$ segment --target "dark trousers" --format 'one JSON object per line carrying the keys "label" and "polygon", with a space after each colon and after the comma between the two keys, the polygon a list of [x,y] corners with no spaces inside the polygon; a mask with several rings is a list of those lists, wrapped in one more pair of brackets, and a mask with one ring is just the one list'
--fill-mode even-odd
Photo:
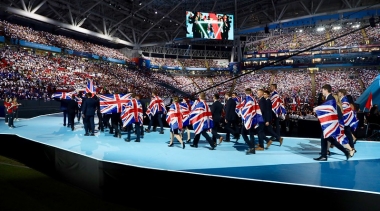
{"label": "dark trousers", "polygon": [[9,117],[9,116],[6,110],[5,111],[5,123],[8,123]]}
{"label": "dark trousers", "polygon": [[230,121],[227,121],[229,122],[225,124],[226,136],[226,140],[229,141],[230,139],[230,134],[234,135],[232,136],[237,136],[239,133],[237,128],[236,121],[234,120]]}
{"label": "dark trousers", "polygon": [[143,128],[144,127],[140,126],[140,123],[134,123],[132,124],[127,126],[128,130],[128,139],[130,139],[131,134],[133,130],[133,126],[135,126],[136,134],[136,140],[140,140],[141,130],[142,132]]}
{"label": "dark trousers", "polygon": [[74,122],[75,116],[75,112],[68,112],[68,125],[72,126],[70,127],[73,128],[74,128]]}
{"label": "dark trousers", "polygon": [[149,131],[152,126],[154,122],[154,120],[158,120],[158,121],[161,131],[163,131],[162,115],[164,114],[157,113],[153,116],[151,116],[150,121],[148,127],[148,129]]}
{"label": "dark trousers", "polygon": [[333,138],[332,137],[324,138],[323,139],[323,135],[322,133],[321,140],[321,156],[323,157],[327,157],[327,151],[328,143],[326,142],[330,142],[333,145],[338,149],[342,151],[343,153],[347,153],[346,149],[338,142]]}
{"label": "dark trousers", "polygon": [[259,146],[262,148],[264,148],[264,144],[265,134],[264,130],[265,124],[263,121],[263,123],[259,123],[257,129],[256,128],[259,142]]}
{"label": "dark trousers", "polygon": [[214,143],[211,138],[208,134],[206,130],[205,130],[200,133],[195,135],[193,142],[193,145],[198,146],[199,141],[200,139],[200,135],[201,135],[206,138],[206,139],[212,148],[214,145]]}
{"label": "dark trousers", "polygon": [[221,137],[222,136],[218,134],[218,130],[220,127],[219,125],[221,124],[218,122],[214,122],[212,130],[212,140],[215,144],[217,142],[215,141]]}
{"label": "dark trousers", "polygon": [[14,116],[13,111],[12,113],[8,113],[8,125],[9,127],[13,127],[14,125],[13,126]]}
{"label": "dark trousers", "polygon": [[112,127],[111,123],[110,125],[111,114],[104,114],[103,117],[103,123],[104,127],[108,127],[110,130]]}
{"label": "dark trousers", "polygon": [[349,144],[351,148],[354,148],[354,144],[353,139],[351,128],[350,126],[344,126],[344,130],[345,134],[349,141]]}
{"label": "dark trousers", "polygon": [[267,138],[266,136],[264,137],[267,142],[270,140],[274,141],[274,139],[275,137],[278,142],[280,139],[280,135],[279,137],[278,133],[275,132],[270,124],[269,125],[264,127],[264,130],[270,134],[271,136],[271,138]]}
{"label": "dark trousers", "polygon": [[98,122],[99,127],[101,131],[104,131],[103,118],[102,113],[98,112],[97,111],[97,116],[99,121]]}
{"label": "dark trousers", "polygon": [[112,129],[111,127],[110,132],[114,132],[112,131],[115,130],[115,135],[121,134],[121,130],[120,129],[122,125],[121,119],[120,118],[120,114],[122,113],[115,113],[111,114]]}
{"label": "dark trousers", "polygon": [[88,134],[90,130],[92,134],[93,133],[94,133],[95,130],[94,115],[86,115],[84,121],[86,121],[85,128],[85,133]]}
{"label": "dark trousers", "polygon": [[81,118],[81,112],[80,108],[77,112],[77,121],[79,122]]}
{"label": "dark trousers", "polygon": [[67,114],[67,110],[63,110],[63,118],[64,126],[66,126],[66,121],[68,112]]}
{"label": "dark trousers", "polygon": [[18,109],[17,109],[13,112],[14,116],[13,114],[14,119],[18,119]]}
{"label": "dark trousers", "polygon": [[[243,126],[242,127],[242,132],[241,132],[243,139],[245,142],[249,147],[249,148],[253,148],[255,147],[254,142],[254,136],[252,135],[253,133],[253,128],[252,128],[248,130]],[[249,140],[248,135],[250,135],[250,139]]]}
{"label": "dark trousers", "polygon": [[278,142],[280,137],[281,137],[281,133],[280,122],[279,124],[280,120],[273,111],[272,114],[274,116],[273,121],[274,119],[275,132],[277,135],[276,137],[277,139]]}

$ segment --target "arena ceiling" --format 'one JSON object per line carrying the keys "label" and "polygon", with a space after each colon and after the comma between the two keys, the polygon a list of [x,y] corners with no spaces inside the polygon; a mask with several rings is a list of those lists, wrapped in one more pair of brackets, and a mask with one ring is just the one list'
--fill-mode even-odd
{"label": "arena ceiling", "polygon": [[[241,30],[284,20],[307,16],[311,16],[325,13],[329,14],[341,10],[358,10],[372,5],[379,4],[379,0],[2,0],[0,4],[7,12],[14,13],[18,15],[28,16],[28,14],[35,14],[76,27],[78,27],[110,37],[115,37],[120,39],[126,41],[124,44],[140,46],[167,44],[172,42],[177,39],[186,37],[186,30],[185,11],[196,11],[222,13],[235,15],[235,35]],[[232,45],[233,41],[215,42],[210,41],[210,45]]]}

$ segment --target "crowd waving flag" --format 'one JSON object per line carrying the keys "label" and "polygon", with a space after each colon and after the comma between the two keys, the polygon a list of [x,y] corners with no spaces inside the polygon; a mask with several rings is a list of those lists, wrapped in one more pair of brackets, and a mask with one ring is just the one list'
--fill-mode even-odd
{"label": "crowd waving flag", "polygon": [[87,83],[87,84],[86,88],[85,93],[92,93],[92,95],[93,97],[96,93],[96,89],[95,88],[92,80],[88,80]]}
{"label": "crowd waving flag", "polygon": [[131,94],[107,94],[105,95],[100,95],[98,96],[100,101],[100,109],[101,113],[121,113],[122,111],[122,106],[127,104],[132,98],[131,99]]}
{"label": "crowd waving flag", "polygon": [[172,130],[177,129],[183,130],[181,129],[189,124],[189,109],[187,104],[185,103],[173,103],[170,107],[166,117],[166,120]]}
{"label": "crowd waving flag", "polygon": [[121,119],[123,123],[123,127],[125,127],[128,125],[135,123],[143,124],[143,113],[142,104],[138,101],[135,99],[131,99],[128,103],[124,104],[123,105],[123,109],[121,115]]}
{"label": "crowd waving flag", "polygon": [[241,109],[242,120],[246,129],[249,130],[253,126],[254,128],[258,127],[258,123],[263,122],[264,122],[261,111],[259,105],[255,99],[251,96],[249,95],[245,98],[244,102],[245,102],[243,107]]}
{"label": "crowd waving flag", "polygon": [[354,130],[356,130],[359,121],[357,120],[355,112],[352,109],[348,101],[347,97],[343,97],[341,101],[342,102],[343,114],[344,126],[348,126],[352,128]]}
{"label": "crowd waving flag", "polygon": [[320,122],[322,129],[324,138],[332,137],[342,144],[347,144],[348,142],[347,138],[344,134],[344,124],[343,120],[340,121],[338,117],[337,109],[337,105],[335,100],[330,100],[328,101],[327,101],[321,105],[314,108],[314,110]]}
{"label": "crowd waving flag", "polygon": [[193,105],[192,110],[190,114],[190,122],[193,126],[195,134],[199,134],[203,131],[211,129],[213,127],[213,123],[211,111],[208,105],[203,101],[196,101]]}
{"label": "crowd waving flag", "polygon": [[272,109],[274,113],[275,113],[277,117],[281,117],[284,118],[286,113],[286,110],[278,93],[276,92],[278,91],[274,91],[271,95]]}

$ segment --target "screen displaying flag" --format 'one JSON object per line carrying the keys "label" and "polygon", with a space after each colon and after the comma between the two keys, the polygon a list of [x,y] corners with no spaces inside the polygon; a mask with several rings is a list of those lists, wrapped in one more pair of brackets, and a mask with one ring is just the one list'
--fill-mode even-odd
{"label": "screen displaying flag", "polygon": [[163,101],[160,97],[156,96],[157,97],[152,98],[150,103],[147,109],[146,115],[153,116],[158,112],[166,113],[166,109]]}
{"label": "screen displaying flag", "polygon": [[271,95],[272,109],[274,113],[275,113],[277,117],[284,117],[286,113],[286,110],[281,99],[280,98],[279,93],[278,95],[277,91],[274,91]]}
{"label": "screen displaying flag", "polygon": [[131,99],[128,103],[124,104],[123,105],[123,109],[121,115],[121,119],[123,123],[123,127],[124,127],[133,123],[138,123],[143,124],[143,111],[141,103],[135,99]]}
{"label": "screen displaying flag", "polygon": [[252,126],[257,127],[259,122],[264,122],[261,111],[259,105],[255,99],[251,96],[247,95],[245,99],[245,103],[241,110],[242,118],[242,120],[246,129],[249,130]]}
{"label": "screen displaying flag", "polygon": [[183,103],[174,103],[171,105],[166,117],[166,120],[172,130],[176,129],[180,129],[181,130],[185,125],[184,121],[189,121],[189,110],[187,104]]}
{"label": "screen displaying flag", "polygon": [[202,101],[196,101],[193,106],[192,110],[190,114],[190,122],[193,126],[195,134],[198,134],[205,130],[209,130],[213,127],[213,123],[211,111],[207,103],[201,100]]}
{"label": "screen displaying flag", "polygon": [[335,100],[331,100],[327,101],[321,105],[314,108],[314,110],[320,122],[322,129],[324,138],[332,137],[334,138],[339,142],[344,143],[347,139],[344,135],[343,124],[344,126],[343,120],[339,121],[338,116],[337,109],[337,105]]}
{"label": "screen displaying flag", "polygon": [[349,126],[354,130],[356,130],[359,121],[357,120],[355,112],[352,109],[348,101],[347,97],[343,97],[341,101],[342,103],[343,112],[343,116],[344,126]]}
{"label": "screen displaying flag", "polygon": [[52,93],[52,98],[65,99],[71,99],[71,97],[74,93],[75,94],[77,93],[74,91],[72,92],[57,92],[53,94]]}
{"label": "screen displaying flag", "polygon": [[100,105],[100,109],[101,113],[121,113],[122,111],[122,106],[127,104],[131,99],[131,94],[108,94],[106,95],[99,95]]}

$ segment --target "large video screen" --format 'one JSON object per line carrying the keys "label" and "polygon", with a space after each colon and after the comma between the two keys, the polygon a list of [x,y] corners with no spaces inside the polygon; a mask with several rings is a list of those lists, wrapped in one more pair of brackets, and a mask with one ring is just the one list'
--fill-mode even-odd
{"label": "large video screen", "polygon": [[234,32],[233,23],[234,19],[233,15],[212,13],[198,12],[194,12],[186,11],[186,17],[187,33],[186,38],[202,38],[206,39],[229,40],[234,40]]}

